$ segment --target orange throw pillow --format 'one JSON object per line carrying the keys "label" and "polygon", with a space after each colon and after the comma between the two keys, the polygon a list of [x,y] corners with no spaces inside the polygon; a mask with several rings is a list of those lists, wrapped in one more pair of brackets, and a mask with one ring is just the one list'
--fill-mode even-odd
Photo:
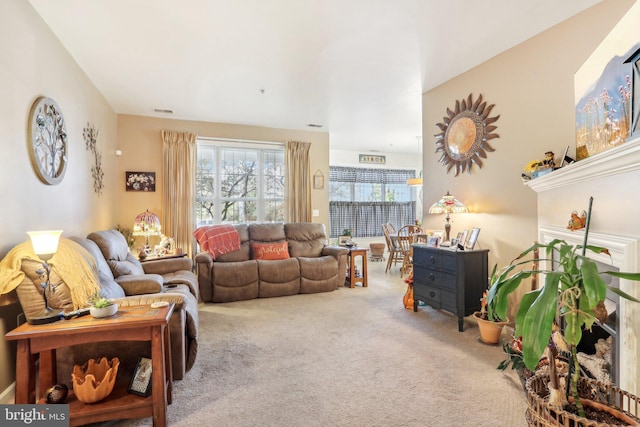
{"label": "orange throw pillow", "polygon": [[288,250],[288,242],[282,242],[280,243],[253,243],[252,246],[254,257],[254,259],[265,260],[275,260],[286,259],[290,258]]}

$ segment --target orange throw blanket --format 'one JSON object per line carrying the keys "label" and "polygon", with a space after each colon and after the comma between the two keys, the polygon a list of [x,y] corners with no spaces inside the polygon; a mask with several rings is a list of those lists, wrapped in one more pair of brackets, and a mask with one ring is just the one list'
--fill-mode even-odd
{"label": "orange throw blanket", "polygon": [[241,245],[239,234],[233,225],[215,225],[211,226],[202,226],[196,229],[193,233],[202,250],[208,252],[214,260],[219,256],[227,253],[235,251],[240,249]]}

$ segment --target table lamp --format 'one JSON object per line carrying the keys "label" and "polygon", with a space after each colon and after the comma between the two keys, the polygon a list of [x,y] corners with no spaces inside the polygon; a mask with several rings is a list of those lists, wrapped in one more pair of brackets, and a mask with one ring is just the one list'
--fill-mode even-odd
{"label": "table lamp", "polygon": [[468,211],[465,205],[448,192],[446,194],[429,208],[429,214],[440,214],[445,213],[445,241],[450,241],[450,213],[467,213]]}
{"label": "table lamp", "polygon": [[150,252],[149,237],[153,235],[161,235],[161,226],[159,217],[157,215],[146,210],[146,211],[138,215],[135,219],[132,234],[134,236],[145,236],[145,243],[144,250],[147,254]]}
{"label": "table lamp", "polygon": [[51,231],[28,231],[27,234],[29,235],[34,252],[42,262],[43,269],[35,270],[44,281],[39,284],[43,289],[43,295],[45,306],[37,315],[29,318],[28,323],[33,325],[51,323],[61,319],[62,309],[52,309],[49,305],[49,297],[55,293],[55,285],[50,283],[50,275],[51,267],[47,262],[57,251],[59,240],[62,230],[55,230]]}

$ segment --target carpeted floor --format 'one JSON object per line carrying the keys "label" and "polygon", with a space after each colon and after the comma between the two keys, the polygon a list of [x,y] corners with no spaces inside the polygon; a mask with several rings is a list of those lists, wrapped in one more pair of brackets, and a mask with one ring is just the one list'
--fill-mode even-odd
{"label": "carpeted floor", "polygon": [[[369,262],[369,287],[343,288],[330,293],[263,299],[231,303],[201,305],[199,351],[196,364],[183,380],[174,382],[173,404],[168,407],[169,426],[306,426],[472,426],[511,427],[525,426],[525,396],[517,376],[512,372],[503,373],[495,368],[504,355],[500,347],[485,345],[478,341],[478,329],[472,318],[465,319],[465,332],[458,333],[456,317],[422,306],[417,313],[403,308],[402,299],[406,286],[400,278],[397,267],[385,275],[383,263]],[[145,426],[153,424],[150,418],[104,424],[111,426]]]}

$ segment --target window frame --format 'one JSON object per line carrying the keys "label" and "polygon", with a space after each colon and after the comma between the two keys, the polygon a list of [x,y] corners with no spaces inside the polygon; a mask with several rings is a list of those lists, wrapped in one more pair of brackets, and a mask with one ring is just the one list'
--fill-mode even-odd
{"label": "window frame", "polygon": [[[196,166],[196,175],[194,193],[194,222],[196,226],[225,223],[236,224],[236,220],[222,220],[222,203],[229,201],[233,202],[256,203],[255,219],[243,221],[241,222],[268,222],[266,215],[268,210],[265,206],[274,202],[283,204],[282,217],[271,221],[284,221],[284,207],[286,191],[286,170],[285,147],[284,143],[227,139],[206,137],[197,137],[196,142],[197,147],[196,158],[196,164],[200,164],[202,146],[209,150],[213,150],[213,196],[209,199],[217,207],[213,212],[213,218],[203,221],[199,216],[198,203],[205,199],[198,196],[198,178],[200,167]],[[223,171],[221,167],[223,160],[223,154],[225,150],[235,150],[251,152],[255,153],[256,160],[255,175],[256,183],[255,196],[235,197],[222,196],[222,178]],[[268,195],[269,191],[263,185],[265,181],[265,153],[280,152],[282,157],[282,163],[278,165],[282,170],[282,178],[283,186],[282,197],[276,197]]]}

